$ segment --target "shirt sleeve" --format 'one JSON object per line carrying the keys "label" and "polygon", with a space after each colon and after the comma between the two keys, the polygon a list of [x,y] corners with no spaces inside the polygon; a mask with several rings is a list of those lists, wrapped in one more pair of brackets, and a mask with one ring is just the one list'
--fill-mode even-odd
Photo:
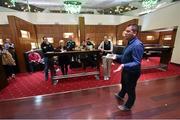
{"label": "shirt sleeve", "polygon": [[116,54],[116,59],[118,63],[122,63],[121,62],[122,55]]}
{"label": "shirt sleeve", "polygon": [[104,41],[102,41],[99,46],[98,48],[99,50],[103,49],[103,45]]}
{"label": "shirt sleeve", "polygon": [[133,69],[135,67],[140,66],[144,51],[144,48],[142,44],[138,45],[137,45],[133,48],[132,55],[132,60],[133,58],[132,62],[131,62],[124,64],[124,69],[126,70]]}

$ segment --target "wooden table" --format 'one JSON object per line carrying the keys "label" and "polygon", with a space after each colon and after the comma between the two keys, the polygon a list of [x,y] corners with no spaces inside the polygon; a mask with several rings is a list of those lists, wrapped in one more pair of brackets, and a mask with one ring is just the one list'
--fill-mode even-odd
{"label": "wooden table", "polygon": [[[167,70],[169,62],[170,62],[172,53],[173,47],[169,46],[156,46],[152,47],[148,46],[150,47],[145,47],[144,50],[145,53],[151,52],[149,53],[154,52],[160,52],[159,56],[160,58],[160,62],[158,66],[154,66],[155,68],[159,68],[163,70]],[[153,57],[153,54],[150,54],[146,56]]]}
{"label": "wooden table", "polygon": [[[66,78],[70,78],[84,76],[94,75],[97,78],[95,79],[99,79],[100,71],[100,50],[85,50],[83,51],[75,51],[59,52],[49,52],[45,53],[45,56],[48,57],[49,61],[51,62],[50,67],[49,66],[51,72],[51,76],[52,84],[55,84],[53,85],[57,84],[58,80]],[[96,61],[97,65],[96,66],[96,70],[91,72],[86,72],[85,70],[79,73],[70,74],[64,75],[55,75],[54,73],[55,67],[54,69],[53,58],[55,56],[64,56],[62,55],[76,56],[91,55],[95,55],[96,57]],[[83,68],[86,69],[86,67]]]}

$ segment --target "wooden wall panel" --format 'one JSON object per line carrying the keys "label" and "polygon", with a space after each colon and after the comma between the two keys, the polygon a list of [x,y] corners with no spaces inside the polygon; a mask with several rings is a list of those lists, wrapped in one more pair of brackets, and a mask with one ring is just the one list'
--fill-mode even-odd
{"label": "wooden wall panel", "polygon": [[11,40],[14,44],[14,40],[12,38],[12,34],[11,34],[9,25],[0,25],[0,38],[4,40],[3,41],[7,38],[11,39]]}
{"label": "wooden wall panel", "polygon": [[[14,16],[8,16],[9,25],[10,27],[10,31],[12,34],[12,39],[14,40],[16,53],[17,53],[18,63],[20,70],[20,72],[26,72],[26,67],[24,57],[24,52],[29,51],[31,48],[31,42],[33,42],[37,43],[36,32],[34,25],[28,22]],[[30,32],[30,38],[26,39],[21,37],[21,35],[20,30],[24,30]]]}
{"label": "wooden wall panel", "polygon": [[[153,32],[149,31],[147,32],[139,32],[139,35],[138,36],[141,41],[145,44],[159,44],[159,32]],[[147,40],[146,36],[147,37],[148,36],[153,36],[154,38],[154,40]]]}
{"label": "wooden wall panel", "polygon": [[57,47],[59,42],[59,40],[65,40],[66,42],[67,38],[63,38],[63,33],[67,33],[69,32],[74,33],[74,39],[77,44],[79,43],[78,32],[78,25],[35,25],[36,27],[37,35],[38,43],[41,44],[42,40],[42,38],[43,36],[55,38],[54,39],[53,47]]}
{"label": "wooden wall panel", "polygon": [[[42,41],[42,37],[44,36],[49,37],[53,37],[54,41],[53,46],[57,48],[60,39],[61,40],[62,39],[66,41],[67,39],[63,37],[63,33],[65,33],[69,32],[74,33],[74,39],[78,46],[79,44],[80,46],[80,40],[78,34],[79,26],[77,25],[63,25],[59,24],[55,25],[34,25],[28,22],[13,16],[8,16],[9,25],[1,25],[0,28],[0,35],[3,39],[8,37],[9,38],[15,43],[16,51],[18,55],[18,58],[20,70],[22,72],[26,71],[25,66],[23,53],[31,49],[31,48],[30,42],[34,42],[40,45]],[[134,23],[138,24],[138,19],[134,19],[132,20],[124,23],[116,26],[117,25],[84,25],[85,34],[84,37],[85,39],[90,38],[93,40],[96,45],[96,47],[99,46],[105,35],[113,37],[112,38],[112,40],[114,44],[116,44],[118,39],[119,40],[123,40],[122,33],[129,23],[130,24]],[[139,38],[146,44],[160,44],[158,43],[165,45],[174,44],[174,41],[175,37],[173,37],[173,39],[170,44],[169,41],[162,41],[162,36],[166,34],[171,34],[175,35],[176,31],[174,31],[170,33],[168,32],[164,33],[164,32],[160,33],[156,32],[143,32],[139,33]],[[21,38],[20,30],[24,30],[29,31],[31,35],[31,39],[27,39]],[[155,36],[155,41],[146,41],[145,38],[147,35],[151,35]],[[126,41],[124,41],[124,46],[126,43]]]}
{"label": "wooden wall panel", "polygon": [[[174,31],[168,31],[160,32],[160,36],[159,37],[160,43],[161,45],[174,46],[174,45],[176,34],[177,29],[172,30]],[[170,40],[164,40],[164,37],[167,35],[172,35],[172,39]]]}
{"label": "wooden wall panel", "polygon": [[86,25],[85,28],[85,36],[87,40],[88,36],[96,45],[96,47],[99,46],[99,45],[103,39],[105,35],[110,36],[111,36],[113,42],[115,45],[116,37],[116,26],[114,25]]}
{"label": "wooden wall panel", "polygon": [[116,42],[117,44],[117,40],[123,40],[123,45],[126,45],[127,43],[126,39],[125,41],[124,39],[122,35],[122,34],[126,27],[130,24],[138,24],[138,19],[135,19],[131,20],[116,26],[116,39],[117,37]]}

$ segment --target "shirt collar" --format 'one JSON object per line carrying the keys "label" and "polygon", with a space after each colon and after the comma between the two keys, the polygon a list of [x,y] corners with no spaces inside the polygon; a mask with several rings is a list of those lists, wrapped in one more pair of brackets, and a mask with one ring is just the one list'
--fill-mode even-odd
{"label": "shirt collar", "polygon": [[131,39],[128,43],[128,45],[132,44],[137,38],[138,37],[135,37]]}

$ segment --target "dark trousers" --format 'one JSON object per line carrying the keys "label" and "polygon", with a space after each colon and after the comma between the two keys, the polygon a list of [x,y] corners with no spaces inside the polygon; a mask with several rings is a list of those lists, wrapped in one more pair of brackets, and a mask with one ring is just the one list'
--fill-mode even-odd
{"label": "dark trousers", "polygon": [[3,65],[6,73],[7,77],[11,77],[13,73],[14,74],[15,73],[14,66],[10,65]]}
{"label": "dark trousers", "polygon": [[60,67],[61,67],[61,71],[63,75],[67,75],[68,69],[68,64],[61,64]]}
{"label": "dark trousers", "polygon": [[131,108],[133,105],[135,101],[136,97],[136,92],[135,92],[137,81],[140,76],[140,72],[141,74],[140,70],[134,71],[129,71],[123,70],[121,74],[122,74],[121,77],[122,77],[121,80],[122,88],[120,92],[117,94],[121,97],[124,98],[124,97],[127,92],[128,98],[128,99],[126,103],[125,104],[126,107]]}
{"label": "dark trousers", "polygon": [[54,67],[54,62],[52,58],[50,60],[48,57],[44,57],[44,64],[45,62],[44,68],[44,72],[45,80],[48,80],[48,72],[49,68],[51,72],[51,76],[54,76],[56,73]]}

